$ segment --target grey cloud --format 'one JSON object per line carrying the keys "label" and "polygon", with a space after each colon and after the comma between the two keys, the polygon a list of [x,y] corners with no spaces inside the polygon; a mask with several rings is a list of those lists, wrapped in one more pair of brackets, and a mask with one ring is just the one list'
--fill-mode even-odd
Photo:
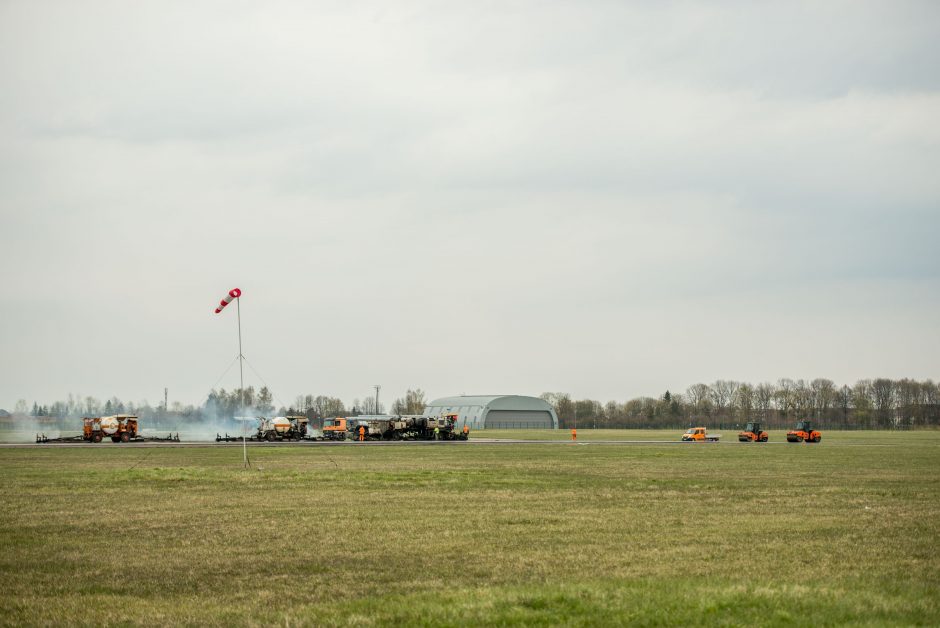
{"label": "grey cloud", "polygon": [[940,229],[938,85],[929,61],[937,56],[937,10],[933,3],[534,3],[270,4],[155,3],[13,3],[0,7],[0,223],[5,245],[0,406],[74,392],[141,398],[168,384],[183,400],[198,401],[230,358],[233,320],[209,315],[219,292],[243,286],[248,354],[283,399],[305,391],[360,398],[377,381],[391,391],[419,384],[433,394],[562,390],[604,398],[646,394],[721,377],[776,379],[815,360],[814,373],[838,379],[885,374],[937,378],[932,360],[940,346],[925,313],[936,309],[940,254],[932,243]]}

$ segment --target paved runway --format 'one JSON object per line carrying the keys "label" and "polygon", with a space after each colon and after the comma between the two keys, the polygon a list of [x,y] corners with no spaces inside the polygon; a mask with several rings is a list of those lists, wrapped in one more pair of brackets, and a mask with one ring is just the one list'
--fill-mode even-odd
{"label": "paved runway", "polygon": [[[340,447],[385,446],[398,447],[423,446],[519,445],[613,446],[618,445],[674,445],[694,447],[705,447],[727,445],[750,445],[756,447],[771,445],[790,444],[785,441],[773,441],[766,443],[744,443],[734,440],[705,443],[692,443],[675,440],[619,440],[593,441],[502,439],[472,438],[467,441],[366,441],[362,443],[355,441],[284,441],[280,442],[248,441],[247,447]],[[48,449],[78,447],[97,448],[117,447],[124,448],[144,448],[175,447],[179,448],[198,447],[242,447],[242,442],[191,441],[175,442],[143,442],[119,443],[106,442],[96,443],[79,442],[21,443],[0,443],[0,448],[33,448]]]}

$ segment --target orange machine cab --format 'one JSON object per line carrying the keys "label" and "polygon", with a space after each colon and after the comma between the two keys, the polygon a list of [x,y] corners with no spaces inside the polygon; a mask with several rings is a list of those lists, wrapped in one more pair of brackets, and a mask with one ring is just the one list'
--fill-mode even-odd
{"label": "orange machine cab", "polygon": [[746,425],[744,431],[738,433],[739,441],[744,442],[767,442],[768,438],[768,433],[762,429],[762,425],[758,422],[748,422]]}

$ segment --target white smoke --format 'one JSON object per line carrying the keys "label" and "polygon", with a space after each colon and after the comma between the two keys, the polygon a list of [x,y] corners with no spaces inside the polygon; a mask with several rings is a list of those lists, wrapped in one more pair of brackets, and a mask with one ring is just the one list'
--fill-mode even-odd
{"label": "white smoke", "polygon": [[55,438],[81,435],[82,429],[80,419],[74,431],[61,429],[62,420],[52,417],[37,417],[26,415],[13,415],[9,424],[5,422],[0,432],[0,442],[19,443],[35,442],[37,435],[43,435],[49,438]]}
{"label": "white smoke", "polygon": [[234,416],[221,416],[212,408],[207,407],[201,418],[189,419],[181,417],[175,422],[164,420],[159,428],[149,428],[141,418],[141,432],[142,436],[159,437],[165,437],[169,434],[178,435],[181,441],[196,442],[215,442],[217,435],[234,437],[251,436],[257,432],[261,412],[256,408],[246,408],[241,410]]}
{"label": "white smoke", "polygon": [[[211,408],[206,408],[201,417],[193,418],[172,415],[156,416],[140,416],[138,423],[141,436],[162,438],[178,435],[181,441],[198,442],[215,442],[217,435],[241,438],[243,435],[249,437],[256,434],[262,411],[254,407],[242,409],[233,416],[221,416]],[[27,415],[15,415],[8,421],[0,422],[0,442],[15,443],[34,443],[39,434],[51,439],[75,437],[82,434],[82,417],[35,417]]]}

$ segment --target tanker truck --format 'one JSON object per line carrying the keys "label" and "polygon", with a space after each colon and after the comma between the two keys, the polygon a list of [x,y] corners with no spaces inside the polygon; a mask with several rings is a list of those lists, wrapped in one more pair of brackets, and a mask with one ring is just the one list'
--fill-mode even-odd
{"label": "tanker truck", "polygon": [[[257,428],[254,434],[247,436],[246,440],[270,442],[288,440],[302,440],[307,436],[308,419],[304,416],[283,416],[270,418],[259,415]],[[215,442],[228,442],[242,440],[241,436],[231,436],[226,433],[224,437],[217,434]]]}
{"label": "tanker truck", "polygon": [[113,442],[127,442],[138,437],[138,417],[133,415],[115,415],[105,417],[83,418],[83,440],[93,442],[101,442],[104,437],[110,437]]}
{"label": "tanker truck", "polygon": [[83,417],[82,435],[70,437],[49,438],[44,435],[37,435],[36,443],[80,441],[99,443],[105,438],[109,438],[116,443],[121,442],[125,443],[133,441],[179,441],[178,433],[176,436],[170,435],[164,438],[158,437],[143,437],[140,433],[139,417],[135,415],[121,414],[102,417]]}

